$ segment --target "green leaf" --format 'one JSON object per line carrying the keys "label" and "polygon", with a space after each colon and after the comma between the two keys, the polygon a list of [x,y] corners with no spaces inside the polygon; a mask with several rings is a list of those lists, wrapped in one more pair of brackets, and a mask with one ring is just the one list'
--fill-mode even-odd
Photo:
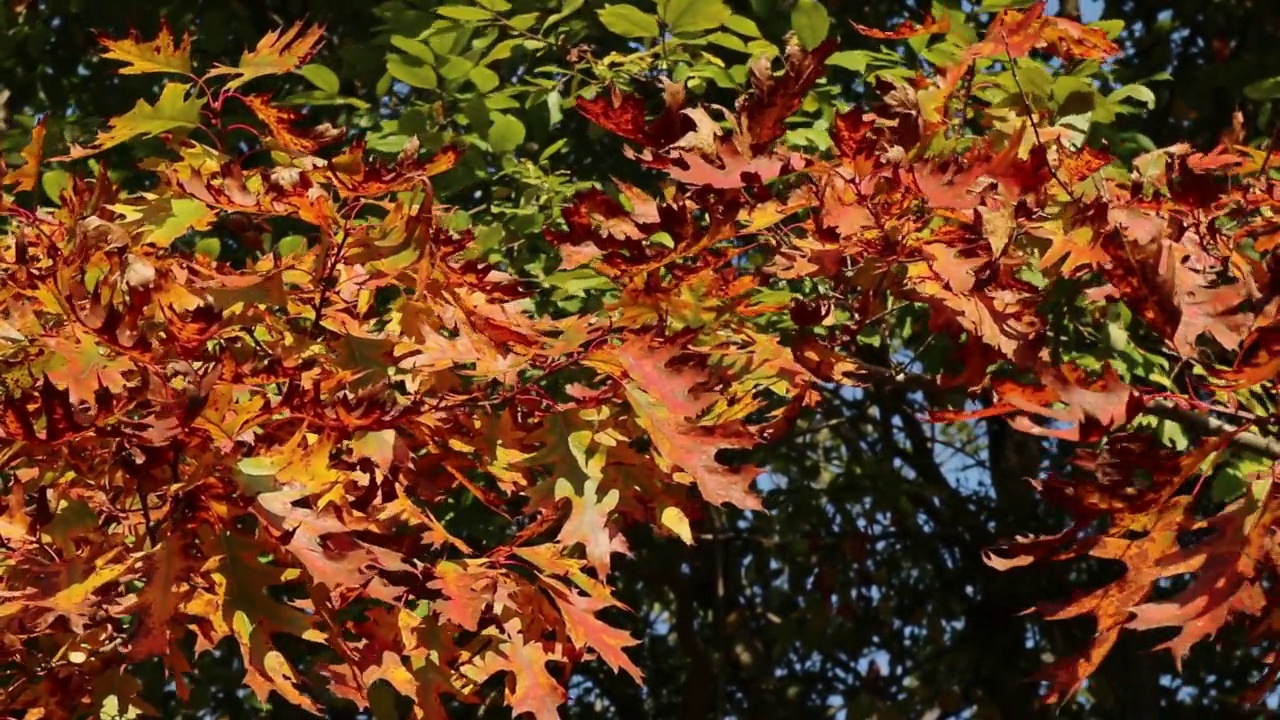
{"label": "green leaf", "polygon": [[717,32],[709,35],[705,38],[706,42],[713,43],[729,49],[741,52],[748,52],[746,45],[741,38],[730,33],[722,32]]}
{"label": "green leaf", "polygon": [[414,39],[399,35],[392,35],[390,39],[391,44],[398,49],[419,60],[426,64],[434,64],[436,60],[436,53],[426,44]]}
{"label": "green leaf", "polygon": [[1249,85],[1244,88],[1244,94],[1249,98],[1256,101],[1265,101],[1280,98],[1280,77],[1275,77],[1256,82]]}
{"label": "green leaf", "polygon": [[61,193],[70,184],[70,175],[65,171],[57,169],[43,171],[40,176],[41,187],[50,200],[61,206]]}
{"label": "green leaf", "polygon": [[818,0],[798,0],[792,10],[791,15],[791,25],[802,45],[808,49],[816,48],[828,35],[831,23],[830,18],[825,8]]}
{"label": "green leaf", "polygon": [[457,80],[467,76],[474,65],[473,62],[465,57],[456,55],[450,57],[439,69],[440,76],[450,80]]}
{"label": "green leaf", "polygon": [[979,8],[979,12],[995,12],[1003,9],[1012,8],[1022,8],[1027,7],[1033,4],[1036,0],[985,0]]}
{"label": "green leaf", "polygon": [[488,141],[491,148],[495,153],[510,153],[523,142],[525,137],[525,127],[518,119],[505,113],[495,112],[491,114],[491,124],[488,136]]}
{"label": "green leaf", "polygon": [[210,228],[216,217],[215,212],[200,200],[192,198],[174,198],[168,202],[167,213],[159,214],[152,223],[152,230],[146,235],[145,243],[160,247],[168,247],[178,238],[192,230],[204,230]]}
{"label": "green leaf", "polygon": [[848,69],[861,74],[866,72],[867,65],[873,58],[873,54],[866,51],[857,51],[847,50],[833,53],[827,60],[827,64]]}
{"label": "green leaf", "polygon": [[566,0],[562,4],[560,11],[548,17],[542,26],[543,32],[556,23],[566,18],[581,8],[586,0]]}
{"label": "green leaf", "polygon": [[761,33],[756,23],[748,18],[738,15],[731,15],[724,23],[727,28],[739,34],[754,38],[762,38]]}
{"label": "green leaf", "polygon": [[1090,24],[1090,27],[1094,27],[1102,30],[1107,35],[1108,39],[1114,39],[1124,30],[1125,26],[1124,20],[1118,19],[1107,19],[1105,20],[1100,20]]}
{"label": "green leaf", "polygon": [[506,59],[510,57],[513,50],[522,43],[522,39],[518,38],[513,38],[501,42],[494,46],[479,64],[482,65],[488,65],[494,62]]}
{"label": "green leaf", "polygon": [[494,16],[492,12],[482,8],[471,6],[445,5],[436,9],[436,13],[444,17],[467,22],[483,21],[492,19]]}
{"label": "green leaf", "polygon": [[100,132],[90,148],[80,148],[71,152],[71,157],[82,157],[115,146],[139,136],[153,136],[174,130],[196,128],[200,123],[200,112],[204,104],[204,98],[197,95],[189,100],[185,98],[192,85],[185,83],[166,83],[155,105],[151,105],[140,99],[132,110],[109,121],[110,127],[106,132]]}
{"label": "green leaf", "polygon": [[387,57],[387,69],[392,77],[413,87],[427,89],[435,89],[438,85],[438,78],[433,68],[428,65],[412,63],[407,57],[396,54],[392,54]]}
{"label": "green leaf", "polygon": [[241,460],[237,465],[234,472],[234,476],[241,489],[248,494],[253,495],[276,490],[276,478],[282,466],[281,458],[273,457],[249,457]]}
{"label": "green leaf", "polygon": [[567,138],[561,138],[553,143],[544,150],[539,157],[539,164],[544,163],[559,150],[567,144]]}
{"label": "green leaf", "polygon": [[607,289],[615,287],[614,283],[607,277],[585,267],[580,267],[570,270],[553,273],[547,276],[543,282],[549,287],[556,288],[552,298],[559,300],[566,297],[585,296],[587,291]]}
{"label": "green leaf", "polygon": [[636,38],[656,38],[660,35],[657,19],[633,6],[625,5],[609,5],[597,11],[597,15],[607,29],[617,35]]}
{"label": "green leaf", "polygon": [[282,256],[288,256],[305,252],[307,245],[306,239],[303,235],[287,235],[279,240],[276,246],[278,253]]}
{"label": "green leaf", "polygon": [[507,19],[505,24],[521,32],[529,30],[537,21],[541,14],[535,12],[533,13],[527,13],[515,16]]}
{"label": "green leaf", "polygon": [[671,32],[677,34],[699,32],[722,27],[732,16],[732,12],[722,0],[658,0],[657,4],[658,14]]}
{"label": "green leaf", "polygon": [[562,119],[562,107],[563,99],[558,90],[553,90],[547,94],[546,98],[550,119],[550,126],[553,127],[559,124]]}
{"label": "green leaf", "polygon": [[309,64],[298,69],[297,72],[303,76],[320,90],[331,95],[337,95],[340,89],[340,80],[334,72],[325,66],[316,64]]}
{"label": "green leaf", "polygon": [[1107,96],[1107,101],[1113,103],[1118,103],[1123,100],[1130,99],[1140,102],[1146,105],[1148,109],[1154,109],[1156,103],[1156,99],[1152,91],[1145,86],[1134,84],[1121,87]]}
{"label": "green leaf", "polygon": [[195,246],[195,252],[212,260],[216,260],[220,253],[221,244],[219,238],[202,238]]}
{"label": "green leaf", "polygon": [[468,77],[475,87],[482,93],[486,93],[494,89],[500,84],[501,80],[497,73],[485,67],[477,66],[470,70]]}

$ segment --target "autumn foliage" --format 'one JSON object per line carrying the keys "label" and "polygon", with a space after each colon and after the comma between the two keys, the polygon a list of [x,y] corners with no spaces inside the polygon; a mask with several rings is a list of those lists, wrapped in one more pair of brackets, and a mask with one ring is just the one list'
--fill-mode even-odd
{"label": "autumn foliage", "polygon": [[[236,64],[193,74],[189,37],[103,39],[106,53],[127,74],[166,73],[160,92],[63,157],[46,158],[43,127],[4,178],[0,339],[4,513],[0,521],[0,671],[16,681],[0,691],[0,707],[32,710],[28,717],[71,717],[107,696],[144,712],[129,666],[159,657],[182,695],[194,655],[237,644],[252,691],[316,711],[318,689],[366,708],[378,692],[412,698],[415,717],[436,718],[493,679],[515,713],[555,719],[572,665],[594,657],[642,682],[625,649],[636,642],[608,619],[624,612],[609,586],[611,561],[645,525],[688,541],[707,502],[760,510],[746,451],[779,437],[821,384],[859,384],[889,371],[864,360],[858,338],[900,303],[920,304],[957,360],[945,374],[910,379],[938,397],[937,422],[1004,415],[1016,429],[1079,444],[1076,475],[1037,479],[1039,491],[1075,518],[1059,536],[1014,540],[989,556],[997,567],[1092,556],[1124,565],[1116,581],[1042,610],[1050,617],[1094,616],[1095,641],[1047,669],[1051,701],[1080,687],[1125,629],[1176,627],[1175,656],[1238,619],[1263,643],[1274,638],[1277,506],[1265,429],[1280,366],[1276,247],[1280,193],[1267,152],[1227,143],[1208,153],[1173,146],[1125,163],[1035,111],[1015,70],[999,101],[983,93],[975,63],[1038,53],[1071,62],[1105,60],[1118,50],[1104,32],[1041,11],[1005,11],[945,69],[879,81],[877,106],[842,113],[830,129],[834,154],[797,151],[781,139],[836,45],[789,46],[780,64],[758,61],[734,110],[702,105],[673,83],[661,102],[616,87],[577,103],[583,116],[628,141],[627,157],[666,179],[658,195],[626,184],[581,193],[545,234],[566,269],[586,269],[608,282],[574,313],[546,302],[547,288],[475,256],[471,231],[451,230],[430,180],[454,167],[461,150],[408,145],[394,158],[377,157],[360,142],[254,90],[256,79],[297,70],[319,47],[322,27],[298,25],[270,34]],[[146,137],[160,140],[144,187],[124,187],[83,161]],[[1131,312],[1144,346],[1180,359],[1176,368],[1145,374],[1114,366],[1115,353],[1140,353],[1112,320]],[[42,172],[54,163],[76,172],[55,203],[32,205]],[[1146,419],[1199,420],[1186,449],[1167,446]],[[894,40],[950,29],[931,18],[870,36]],[[1098,352],[1063,350],[1064,325],[1095,339]],[[1164,579],[1191,574],[1195,579],[1173,598],[1151,600]],[[987,124],[982,136],[956,135],[957,115]],[[1239,487],[1212,493],[1226,462]],[[230,231],[240,239],[238,255],[215,240]],[[955,400],[988,398],[979,411]]]}

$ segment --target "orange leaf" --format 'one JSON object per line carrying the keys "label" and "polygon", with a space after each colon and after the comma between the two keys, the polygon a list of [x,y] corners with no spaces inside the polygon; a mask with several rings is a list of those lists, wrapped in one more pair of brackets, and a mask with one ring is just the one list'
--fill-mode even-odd
{"label": "orange leaf", "polygon": [[261,76],[287,73],[308,62],[319,49],[325,29],[322,25],[307,26],[301,21],[288,28],[281,28],[266,35],[257,45],[254,50],[245,52],[235,68],[221,65],[207,73],[206,77],[225,75],[237,75],[225,86],[227,90],[234,90],[249,81]]}
{"label": "orange leaf", "polygon": [[895,29],[886,31],[875,29],[852,22],[853,27],[860,33],[866,36],[879,39],[904,39],[924,34],[946,34],[950,29],[950,20],[944,16],[938,21],[930,14],[926,14],[923,22],[919,24],[909,20],[903,22]]}
{"label": "orange leaf", "polygon": [[757,510],[762,508],[759,498],[749,488],[757,472],[753,467],[730,468],[720,463],[716,456],[722,450],[750,448],[756,443],[744,424],[733,422],[712,426],[695,424],[696,418],[716,401],[713,395],[696,393],[695,386],[709,378],[694,370],[677,370],[667,367],[679,351],[654,346],[638,337],[618,348],[598,354],[591,363],[608,372],[611,368],[626,385],[627,395],[636,414],[637,422],[649,433],[660,458],[679,479],[682,472],[697,485],[704,498],[715,504],[730,503],[744,509]]}
{"label": "orange leaf", "polygon": [[527,642],[517,635],[513,641],[503,643],[499,648],[501,656],[486,663],[486,670],[493,671],[506,670],[512,674],[504,697],[515,716],[528,712],[537,720],[559,720],[558,706],[566,700],[567,694],[546,669],[546,663],[552,660],[540,642]]}
{"label": "orange leaf", "polygon": [[638,683],[643,682],[643,674],[624,652],[625,648],[636,645],[638,641],[625,631],[612,627],[595,616],[598,611],[608,606],[604,601],[573,593],[567,599],[556,594],[555,599],[563,615],[568,633],[573,643],[579,647],[589,647],[597,652],[614,671],[625,671]]}
{"label": "orange leaf", "polygon": [[304,119],[300,112],[272,104],[272,98],[268,95],[241,95],[242,100],[259,119],[266,125],[271,137],[286,149],[303,154],[312,154],[322,146],[335,141],[341,137],[341,131],[330,128],[331,132],[321,132],[321,128],[314,128],[308,131],[300,131],[294,126]]}
{"label": "orange leaf", "polygon": [[31,191],[35,188],[38,178],[41,164],[43,159],[44,143],[46,132],[46,118],[42,117],[33,128],[31,141],[20,153],[25,163],[19,168],[2,176],[4,185],[15,185],[15,192]]}

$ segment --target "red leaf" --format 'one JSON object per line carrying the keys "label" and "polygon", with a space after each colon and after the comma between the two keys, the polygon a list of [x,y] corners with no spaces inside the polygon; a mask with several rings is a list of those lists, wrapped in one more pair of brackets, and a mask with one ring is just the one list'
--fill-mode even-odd
{"label": "red leaf", "polygon": [[572,594],[566,598],[556,593],[555,599],[563,615],[571,641],[579,647],[589,647],[597,652],[614,671],[625,671],[638,683],[643,682],[643,674],[624,652],[625,648],[638,644],[637,640],[624,631],[610,626],[597,618],[595,614],[609,605],[602,601],[582,595]]}
{"label": "red leaf", "polygon": [[919,24],[909,20],[905,20],[895,29],[886,31],[875,29],[852,22],[853,27],[860,33],[866,36],[879,39],[904,39],[924,34],[944,34],[950,31],[950,20],[944,16],[940,20],[936,19],[930,13],[925,15],[923,22]]}

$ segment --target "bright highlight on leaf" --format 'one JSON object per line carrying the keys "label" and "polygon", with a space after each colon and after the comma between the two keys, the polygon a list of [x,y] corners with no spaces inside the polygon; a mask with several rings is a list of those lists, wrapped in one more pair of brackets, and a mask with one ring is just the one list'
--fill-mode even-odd
{"label": "bright highlight on leaf", "polygon": [[102,57],[126,63],[118,72],[125,75],[155,73],[174,73],[190,75],[192,71],[191,58],[191,38],[189,33],[184,33],[181,41],[176,43],[168,24],[164,22],[156,39],[149,41],[141,41],[135,32],[125,39],[117,40],[101,36],[100,41],[107,50]]}
{"label": "bright highlight on leaf", "polygon": [[289,27],[273,31],[261,40],[253,50],[245,52],[236,67],[219,66],[208,72],[205,77],[228,75],[235,76],[225,86],[227,90],[234,90],[254,79],[269,75],[288,73],[306,64],[320,48],[324,32],[323,26],[317,25],[308,26],[300,22]]}

